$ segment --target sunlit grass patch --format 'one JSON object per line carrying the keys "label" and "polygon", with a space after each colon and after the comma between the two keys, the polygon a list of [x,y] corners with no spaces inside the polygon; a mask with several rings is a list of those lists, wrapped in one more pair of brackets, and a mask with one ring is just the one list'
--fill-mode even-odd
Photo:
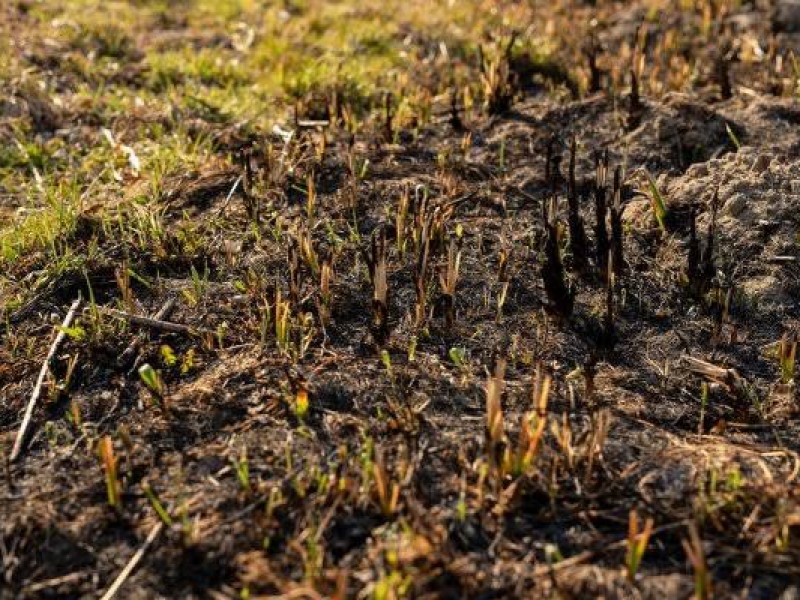
{"label": "sunlit grass patch", "polygon": [[[69,0],[62,3],[42,2],[30,6],[30,35],[41,66],[57,60],[59,81],[51,81],[45,67],[31,68],[19,60],[12,47],[0,57],[0,73],[23,81],[58,119],[42,133],[31,115],[21,114],[0,154],[0,180],[21,207],[3,232],[2,255],[7,262],[33,250],[51,248],[77,213],[89,207],[103,211],[132,196],[157,202],[166,176],[204,164],[212,157],[211,127],[245,123],[263,131],[291,116],[295,103],[336,90],[341,102],[360,119],[383,110],[384,93],[401,91],[393,101],[396,127],[416,126],[431,119],[434,101],[444,101],[447,86],[478,86],[473,72],[478,47],[511,26],[521,22],[529,9],[510,5],[498,11],[493,2],[397,2],[334,3],[315,0],[270,6],[246,0],[211,0],[112,2]],[[41,188],[73,188],[77,195],[57,201]],[[120,76],[128,67],[136,67],[131,76]],[[190,131],[187,122],[202,123]],[[71,217],[66,219],[65,206],[70,205]]]}
{"label": "sunlit grass patch", "polygon": [[181,85],[196,85],[222,87],[242,85],[250,82],[250,78],[235,56],[226,56],[226,52],[218,49],[202,49],[198,51],[187,47],[183,50],[150,54],[147,59],[149,70],[147,77],[149,87],[156,92],[168,90],[173,87]]}
{"label": "sunlit grass patch", "polygon": [[55,186],[45,190],[45,206],[40,209],[34,209],[15,226],[0,230],[0,264],[8,265],[23,256],[45,248],[53,258],[68,252],[67,246],[59,244],[59,240],[74,229],[77,215],[77,206],[79,199],[78,191],[74,182]]}

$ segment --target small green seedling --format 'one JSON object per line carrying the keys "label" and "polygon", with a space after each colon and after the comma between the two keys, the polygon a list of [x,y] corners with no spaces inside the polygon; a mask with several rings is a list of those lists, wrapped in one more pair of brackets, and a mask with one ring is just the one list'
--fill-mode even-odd
{"label": "small green seedling", "polygon": [[391,359],[390,355],[388,351],[384,349],[380,353],[381,361],[386,369],[387,373],[391,379],[393,377],[393,371]]}
{"label": "small green seedling", "polygon": [[156,398],[162,404],[164,400],[164,386],[163,381],[160,375],[149,363],[145,363],[140,367],[138,371],[140,378],[148,389]]}
{"label": "small green seedling", "polygon": [[664,198],[659,189],[655,180],[649,171],[645,171],[647,177],[650,194],[650,198],[654,216],[662,232],[666,232],[666,223],[668,212]]}
{"label": "small green seedling", "polygon": [[468,511],[466,499],[466,492],[462,484],[462,488],[459,494],[459,498],[456,505],[456,517],[458,521],[462,523],[466,521]]}
{"label": "small green seedling", "polygon": [[737,151],[741,148],[741,144],[738,138],[733,131],[729,124],[726,123],[726,130],[729,137],[731,141],[735,147]]}
{"label": "small green seedling", "polygon": [[303,420],[307,416],[310,404],[309,401],[308,390],[300,384],[295,395],[294,410],[294,414],[299,420]]}
{"label": "small green seedling", "polygon": [[653,530],[653,518],[648,518],[645,522],[643,530],[639,530],[640,523],[636,510],[631,510],[629,514],[629,526],[627,542],[626,561],[626,568],[628,580],[632,583],[635,582],[642,558]]}
{"label": "small green seedling", "polygon": [[415,362],[416,357],[417,341],[417,337],[412,335],[409,341],[408,352],[408,362]]}
{"label": "small green seedling", "polygon": [[68,337],[72,340],[78,342],[83,341],[86,337],[86,331],[83,327],[77,326],[70,327],[58,327],[58,330],[64,333]]}
{"label": "small green seedling", "polygon": [[449,349],[448,355],[453,364],[462,369],[466,364],[466,352],[465,348],[461,347],[453,347]]}
{"label": "small green seedling", "polygon": [[177,357],[175,353],[171,347],[167,345],[162,345],[160,348],[161,356],[164,363],[167,367],[173,367],[177,362]]}
{"label": "small green seedling", "polygon": [[236,476],[241,488],[245,493],[249,493],[251,490],[249,466],[246,447],[243,446],[238,460],[234,458],[232,461]]}
{"label": "small green seedling", "polygon": [[142,482],[142,489],[156,513],[162,521],[167,527],[172,527],[173,521],[171,517],[148,482]]}

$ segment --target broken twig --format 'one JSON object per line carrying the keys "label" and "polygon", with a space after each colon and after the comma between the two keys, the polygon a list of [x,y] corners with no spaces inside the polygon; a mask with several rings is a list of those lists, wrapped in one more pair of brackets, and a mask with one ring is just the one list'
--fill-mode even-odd
{"label": "broken twig", "polygon": [[[145,339],[146,333],[142,332],[135,337],[121,354],[118,359],[118,365],[122,366],[127,365],[141,344]],[[162,321],[168,317],[175,305],[176,301],[175,297],[171,297],[165,302],[153,318],[159,321]]]}
{"label": "broken twig", "polygon": [[199,335],[214,334],[209,330],[201,329],[181,324],[143,316],[134,315],[120,310],[103,307],[98,307],[98,311],[113,317],[128,321],[130,324],[168,332],[188,335],[193,336]]}
{"label": "broken twig", "polygon": [[693,372],[738,393],[746,390],[746,381],[735,369],[720,367],[711,363],[685,354],[682,358],[689,371]]}
{"label": "broken twig", "polygon": [[23,448],[26,437],[27,430],[36,404],[40,396],[45,379],[50,369],[50,365],[59,347],[66,335],[65,331],[71,324],[76,314],[81,301],[80,295],[73,303],[64,319],[56,337],[53,341],[46,357],[42,365],[38,378],[28,402],[22,422],[9,458],[9,462],[14,462],[20,454]]}

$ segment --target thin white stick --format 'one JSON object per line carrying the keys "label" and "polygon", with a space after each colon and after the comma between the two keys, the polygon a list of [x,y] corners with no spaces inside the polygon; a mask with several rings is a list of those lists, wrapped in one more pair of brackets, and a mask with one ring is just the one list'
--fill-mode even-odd
{"label": "thin white stick", "polygon": [[243,179],[244,175],[239,175],[235,181],[232,187],[226,197],[224,201],[219,208],[217,212],[218,215],[221,215],[227,207],[232,197],[239,185]]}
{"label": "thin white stick", "polygon": [[243,175],[239,175],[235,181],[226,198],[224,202],[224,206],[227,206],[236,190],[243,178]]}
{"label": "thin white stick", "polygon": [[18,457],[23,449],[27,431],[36,404],[40,396],[45,379],[50,368],[50,364],[54,357],[60,344],[66,336],[65,329],[69,327],[73,320],[76,314],[81,301],[80,295],[72,304],[66,316],[56,337],[51,345],[47,355],[42,365],[38,378],[28,402],[20,429],[18,431],[16,439],[9,460],[10,462],[14,462]]}
{"label": "thin white stick", "polygon": [[111,600],[115,596],[119,589],[140,561],[149,547],[160,533],[163,528],[164,523],[160,521],[156,525],[150,532],[142,545],[131,558],[106,592],[101,598],[101,600]]}
{"label": "thin white stick", "polygon": [[91,571],[79,571],[62,576],[53,578],[28,585],[23,590],[28,593],[33,593],[55,587],[65,583],[70,583],[82,580],[91,575]]}

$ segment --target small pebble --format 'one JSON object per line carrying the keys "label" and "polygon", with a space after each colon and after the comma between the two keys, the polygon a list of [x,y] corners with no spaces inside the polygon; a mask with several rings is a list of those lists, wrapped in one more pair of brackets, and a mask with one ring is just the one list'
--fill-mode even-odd
{"label": "small pebble", "polygon": [[725,213],[733,217],[738,217],[746,208],[748,203],[747,198],[744,194],[738,193],[730,197],[724,205],[724,209]]}
{"label": "small pebble", "polygon": [[688,169],[686,174],[690,177],[704,177],[708,176],[709,172],[708,166],[704,163],[698,163],[693,165]]}
{"label": "small pebble", "polygon": [[796,586],[792,585],[792,586],[786,588],[780,595],[779,600],[800,600],[800,589]]}

